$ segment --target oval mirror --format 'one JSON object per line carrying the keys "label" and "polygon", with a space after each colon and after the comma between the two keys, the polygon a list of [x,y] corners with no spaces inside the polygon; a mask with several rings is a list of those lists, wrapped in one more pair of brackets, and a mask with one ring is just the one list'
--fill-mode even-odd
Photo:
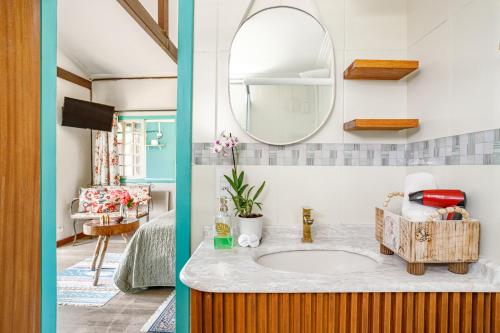
{"label": "oval mirror", "polygon": [[229,66],[229,91],[232,110],[238,124],[252,137],[262,142],[275,145],[285,145],[299,142],[311,136],[325,123],[333,108],[335,85],[333,47],[328,34],[321,24],[312,16],[303,11],[289,7],[274,7],[256,13],[244,22],[235,35],[231,48]]}

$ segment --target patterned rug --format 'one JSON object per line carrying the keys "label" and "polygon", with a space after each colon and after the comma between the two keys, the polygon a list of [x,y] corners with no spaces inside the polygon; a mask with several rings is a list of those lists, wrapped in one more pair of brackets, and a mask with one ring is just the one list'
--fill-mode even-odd
{"label": "patterned rug", "polygon": [[97,286],[92,286],[93,282],[94,272],[90,270],[92,258],[90,257],[70,267],[58,274],[57,281],[57,301],[58,305],[65,305],[99,307],[103,306],[117,294],[119,290],[114,284],[113,275],[120,261],[121,257],[121,253],[106,253],[105,258]]}
{"label": "patterned rug", "polygon": [[162,304],[150,318],[146,324],[142,327],[141,332],[166,333],[175,333],[175,312],[176,308],[175,297],[175,289],[168,297],[166,301]]}

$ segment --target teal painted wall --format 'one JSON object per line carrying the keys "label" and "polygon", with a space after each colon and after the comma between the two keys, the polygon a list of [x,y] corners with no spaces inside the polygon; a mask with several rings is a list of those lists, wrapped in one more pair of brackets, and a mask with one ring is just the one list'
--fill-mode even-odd
{"label": "teal painted wall", "polygon": [[146,143],[150,144],[152,139],[156,139],[157,138],[156,134],[158,130],[158,123],[164,136],[158,140],[160,145],[165,145],[160,147],[146,147],[146,179],[159,179],[175,181],[175,170],[176,148],[176,123],[154,122],[148,122],[146,125]]}
{"label": "teal painted wall", "polygon": [[176,179],[176,122],[155,122],[154,120],[175,120],[175,116],[119,116],[117,120],[148,120],[145,124],[146,136],[146,145],[151,144],[151,140],[157,138],[156,134],[158,131],[158,123],[164,136],[159,141],[160,147],[146,147],[146,175],[144,179],[127,179],[122,176],[122,182],[133,183],[175,183]]}

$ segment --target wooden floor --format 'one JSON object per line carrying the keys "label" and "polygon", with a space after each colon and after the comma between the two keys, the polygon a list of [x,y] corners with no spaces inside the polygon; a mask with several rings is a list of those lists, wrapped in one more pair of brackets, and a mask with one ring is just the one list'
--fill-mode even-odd
{"label": "wooden floor", "polygon": [[[126,294],[121,292],[104,306],[99,308],[93,307],[58,306],[58,321],[57,325],[58,333],[109,332],[139,332],[143,325],[164,301],[171,291],[171,288],[156,288],[135,294]],[[57,266],[59,272],[92,255],[95,247],[96,239],[82,239],[77,246],[68,245],[57,249]],[[125,243],[121,237],[112,237],[109,244],[107,252],[122,252],[125,248]]]}

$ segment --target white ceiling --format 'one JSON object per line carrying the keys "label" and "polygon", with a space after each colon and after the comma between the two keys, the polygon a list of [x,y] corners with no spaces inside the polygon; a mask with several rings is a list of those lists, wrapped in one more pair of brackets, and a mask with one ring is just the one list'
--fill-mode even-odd
{"label": "white ceiling", "polygon": [[[80,67],[83,72],[90,78],[121,77],[150,76],[168,76],[177,75],[177,66],[173,61],[153,40],[124,9],[116,0],[58,0],[58,46],[63,53]],[[169,28],[172,41],[177,45],[177,1],[170,1],[170,10]],[[141,0],[141,2],[154,18],[157,19],[157,0]]]}

